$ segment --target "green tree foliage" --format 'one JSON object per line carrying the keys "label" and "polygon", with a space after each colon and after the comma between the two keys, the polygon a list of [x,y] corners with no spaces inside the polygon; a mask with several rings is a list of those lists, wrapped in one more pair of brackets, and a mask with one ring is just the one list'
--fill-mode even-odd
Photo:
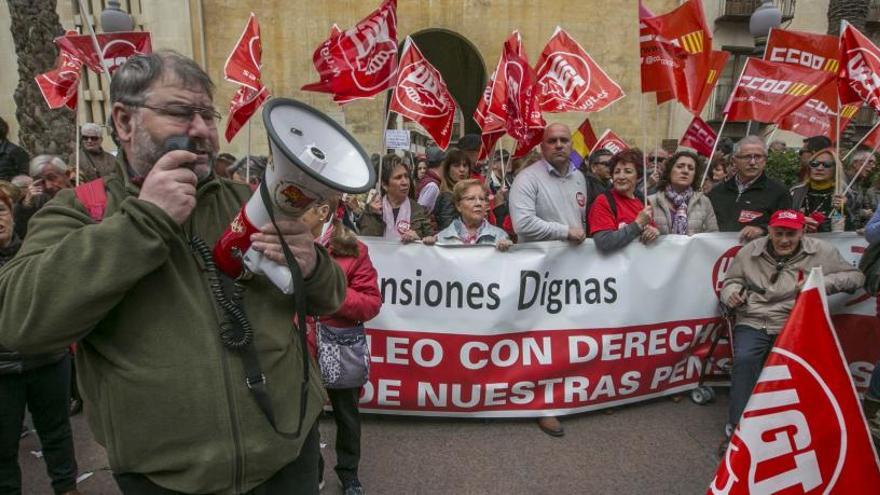
{"label": "green tree foliage", "polygon": [[768,176],[777,180],[789,187],[796,185],[799,181],[798,175],[800,167],[798,153],[796,150],[787,150],[783,152],[773,152],[769,153],[767,161],[766,172]]}

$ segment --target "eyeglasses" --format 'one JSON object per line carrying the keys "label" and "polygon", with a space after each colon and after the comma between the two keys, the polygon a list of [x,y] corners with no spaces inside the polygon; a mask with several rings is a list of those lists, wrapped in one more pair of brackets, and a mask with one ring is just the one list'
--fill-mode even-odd
{"label": "eyeglasses", "polygon": [[167,117],[181,125],[187,125],[192,122],[195,115],[199,115],[204,121],[207,126],[212,127],[216,126],[216,122],[221,119],[221,115],[216,109],[189,105],[175,104],[164,106],[155,106],[142,103],[127,103],[128,105],[138,107],[145,108]]}
{"label": "eyeglasses", "polygon": [[834,167],[834,163],[832,162],[825,162],[818,160],[814,160],[809,162],[809,166],[812,168],[817,168],[821,167],[823,168],[830,169]]}
{"label": "eyeglasses", "polygon": [[747,155],[734,155],[735,159],[745,162],[751,162],[753,161],[759,163],[764,161],[768,157],[763,154],[749,154]]}
{"label": "eyeglasses", "polygon": [[100,141],[102,138],[99,136],[81,136],[81,139],[84,141]]}

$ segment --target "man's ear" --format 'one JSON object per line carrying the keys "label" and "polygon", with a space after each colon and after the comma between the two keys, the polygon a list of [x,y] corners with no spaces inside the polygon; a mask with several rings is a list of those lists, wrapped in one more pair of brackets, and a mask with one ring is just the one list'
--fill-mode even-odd
{"label": "man's ear", "polygon": [[112,122],[115,127],[118,138],[121,143],[130,142],[133,132],[134,109],[118,102],[113,104],[112,111]]}

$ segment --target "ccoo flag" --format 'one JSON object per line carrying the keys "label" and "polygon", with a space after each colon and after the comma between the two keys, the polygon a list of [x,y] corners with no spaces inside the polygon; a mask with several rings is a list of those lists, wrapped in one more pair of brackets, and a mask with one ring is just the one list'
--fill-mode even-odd
{"label": "ccoo flag", "polygon": [[570,111],[599,112],[624,96],[623,91],[586,52],[563,28],[557,27],[555,32],[543,50],[536,65],[538,92],[538,99],[541,110],[552,113]]}
{"label": "ccoo flag", "polygon": [[752,120],[765,123],[777,123],[808,100],[825,84],[834,78],[833,74],[788,64],[769,62],[750,58],[746,63],[742,73],[726,105],[724,112],[729,121],[747,121]]}
{"label": "ccoo flag", "polygon": [[313,63],[320,77],[320,81],[303,86],[302,90],[330,93],[334,95],[334,102],[343,103],[360,98],[369,98],[391,87],[395,83],[397,62],[396,0],[385,0],[377,10],[346,31],[332,30],[329,38],[316,48],[313,57]]}
{"label": "ccoo flag", "polygon": [[446,149],[450,142],[454,117],[457,107],[439,71],[431,65],[411,39],[407,37],[401,58],[396,85],[393,91],[389,109],[415,121],[424,128],[441,149]]}
{"label": "ccoo flag", "polygon": [[853,381],[829,315],[824,280],[820,268],[814,268],[809,275],[790,315],[768,356],[742,417],[706,495],[771,494],[833,494],[880,493],[880,468]]}
{"label": "ccoo flag", "polygon": [[717,135],[713,129],[704,121],[698,116],[694,116],[690,124],[679,142],[680,145],[694,149],[697,153],[706,157],[710,156],[714,147]]}

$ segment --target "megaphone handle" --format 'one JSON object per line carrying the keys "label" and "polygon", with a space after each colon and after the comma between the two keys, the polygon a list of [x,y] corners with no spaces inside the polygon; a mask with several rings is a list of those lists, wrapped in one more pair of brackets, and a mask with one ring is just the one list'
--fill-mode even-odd
{"label": "megaphone handle", "polygon": [[273,204],[265,179],[259,186],[260,194],[270,220],[279,237],[282,251],[291,274],[294,288],[294,300],[299,331],[303,366],[303,374],[301,386],[300,407],[300,415],[295,436],[299,437],[302,432],[302,428],[307,408],[310,365],[309,364],[308,345],[306,337],[306,317],[307,313],[305,283],[301,269],[289,247],[285,241],[277,224],[273,210]]}

